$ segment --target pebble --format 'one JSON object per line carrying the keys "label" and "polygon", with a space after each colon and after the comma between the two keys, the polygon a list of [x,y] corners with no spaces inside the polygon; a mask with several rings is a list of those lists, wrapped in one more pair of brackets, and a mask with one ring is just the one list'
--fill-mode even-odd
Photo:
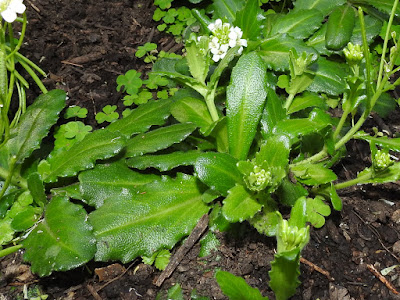
{"label": "pebble", "polygon": [[391,217],[391,219],[394,223],[399,224],[400,222],[400,209],[396,209],[398,210],[394,211]]}
{"label": "pebble", "polygon": [[400,240],[394,243],[392,249],[394,253],[399,254],[400,252]]}

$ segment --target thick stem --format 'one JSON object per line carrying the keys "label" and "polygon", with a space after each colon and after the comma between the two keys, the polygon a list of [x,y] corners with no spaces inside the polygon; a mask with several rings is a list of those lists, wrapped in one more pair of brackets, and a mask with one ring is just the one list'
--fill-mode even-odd
{"label": "thick stem", "polygon": [[219,117],[218,112],[216,108],[214,100],[215,94],[215,89],[213,89],[207,93],[205,97],[205,100],[209,111],[213,121],[215,122],[219,120]]}
{"label": "thick stem", "polygon": [[334,186],[336,190],[345,188],[359,184],[367,183],[365,182],[373,177],[373,172],[371,171],[361,176],[348,181],[342,182],[334,185]]}
{"label": "thick stem", "polygon": [[290,93],[292,94],[289,94],[288,98],[287,98],[285,103],[284,106],[285,109],[288,110],[290,106],[291,105],[293,100],[295,96],[295,93]]}
{"label": "thick stem", "polygon": [[344,125],[346,120],[349,113],[350,112],[344,111],[338,124],[333,135],[333,139],[336,140],[336,139]]}
{"label": "thick stem", "polygon": [[8,185],[11,183],[12,184],[16,186],[20,187],[24,189],[28,189],[28,185],[26,180],[24,178],[13,176],[13,171],[15,164],[12,166],[10,166],[10,169],[12,169],[12,171],[7,170],[1,167],[0,168],[0,178],[1,178],[5,179],[5,183],[3,187],[4,191],[2,190],[0,193],[2,193],[0,196],[0,198],[1,198],[7,188],[6,184],[8,180]]}

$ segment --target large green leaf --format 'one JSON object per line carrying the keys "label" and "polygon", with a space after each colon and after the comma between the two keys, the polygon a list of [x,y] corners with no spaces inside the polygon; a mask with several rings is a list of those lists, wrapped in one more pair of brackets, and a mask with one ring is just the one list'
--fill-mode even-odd
{"label": "large green leaf", "polygon": [[[379,10],[388,14],[390,14],[391,13],[394,2],[393,0],[361,0],[356,2],[367,5],[371,5]],[[396,10],[395,13],[398,17],[400,14],[400,6],[398,5]]]}
{"label": "large green leaf", "polygon": [[235,20],[236,16],[236,13],[243,7],[244,3],[244,1],[240,0],[213,0],[212,9],[213,7],[214,13],[214,17],[222,19],[226,18],[228,22],[232,24]]}
{"label": "large green leaf", "polygon": [[306,10],[292,10],[287,14],[279,18],[272,28],[270,34],[272,36],[277,34],[281,34],[286,33],[294,38],[299,39],[306,39],[311,35],[321,26],[324,16],[318,9],[308,9]]}
{"label": "large green leaf", "polygon": [[336,96],[344,92],[345,88],[345,79],[348,75],[349,71],[342,63],[326,60],[324,57],[320,57],[313,66],[316,70],[314,81],[308,86],[307,90],[317,93],[324,93]]}
{"label": "large green leaf", "polygon": [[146,153],[152,153],[162,149],[168,148],[170,146],[174,144],[182,141],[192,133],[196,128],[195,124],[189,123],[183,124],[177,124],[165,127],[162,127],[146,133],[140,134],[130,139],[127,143],[125,157],[133,157],[145,154]]}
{"label": "large green leaf", "polygon": [[85,171],[79,174],[80,187],[80,191],[83,196],[83,198],[89,205],[93,205],[97,208],[101,206],[106,198],[130,195],[137,191],[137,187],[154,181],[160,177],[152,174],[143,174],[130,170],[122,161],[118,161],[108,164],[103,164],[97,165],[94,169]]}
{"label": "large green leaf", "polygon": [[242,29],[243,33],[243,39],[254,40],[258,38],[262,28],[262,22],[264,18],[263,14],[263,10],[259,6],[258,0],[248,0],[242,10],[238,11],[236,15],[236,19],[234,25]]}
{"label": "large green leaf", "polygon": [[46,208],[44,219],[29,235],[22,243],[26,251],[24,255],[24,259],[32,263],[32,271],[42,276],[50,275],[54,271],[64,271],[75,268],[84,264],[93,258],[96,250],[95,239],[92,233],[92,227],[88,224],[86,213],[81,206],[72,203],[65,197],[54,197]]}
{"label": "large green leaf", "polygon": [[199,151],[195,150],[191,150],[186,152],[178,151],[169,154],[153,155],[147,155],[134,157],[126,160],[126,164],[130,167],[135,168],[141,170],[148,168],[155,168],[161,171],[168,171],[179,166],[185,166],[194,165],[196,161],[203,153]]}
{"label": "large green leaf", "polygon": [[196,160],[195,167],[196,174],[199,179],[208,186],[212,189],[217,191],[223,195],[227,195],[228,190],[232,188],[236,183],[242,183],[242,178],[241,174],[236,166],[237,160],[228,154],[222,153],[217,153],[209,152],[202,155]]}
{"label": "large green leaf", "polygon": [[[382,22],[378,19],[372,16],[368,15],[367,14],[364,18],[366,34],[367,42],[371,43],[375,37],[379,34],[382,28]],[[357,18],[351,39],[352,44],[357,44],[362,45],[362,40],[361,27],[360,23],[359,18]]]}
{"label": "large green leaf", "polygon": [[[11,139],[1,148],[0,152],[8,153],[9,156],[15,156],[16,162],[21,164],[35,149],[39,148],[43,138],[47,135],[50,129],[56,122],[62,109],[65,107],[65,103],[66,95],[64,91],[60,90],[52,90],[45,94],[40,95],[26,110],[17,126],[11,131]],[[7,163],[4,159],[0,159],[4,165]],[[7,167],[6,164],[2,167]]]}
{"label": "large green leaf", "polygon": [[153,101],[149,101],[148,103],[140,105],[139,107],[135,109],[126,117],[122,119],[116,121],[110,124],[107,129],[112,132],[119,132],[129,137],[135,134],[141,133],[147,131],[151,126],[156,125],[163,125],[170,114],[170,106],[172,103],[172,101],[168,99],[167,100]]}
{"label": "large green leaf", "polygon": [[320,107],[324,108],[326,105],[325,100],[315,93],[306,92],[303,94],[295,97],[288,110],[288,113],[291,114],[309,107]]}
{"label": "large green leaf", "polygon": [[327,29],[325,38],[326,48],[333,50],[339,50],[346,46],[350,40],[352,35],[355,23],[355,11],[353,7],[346,4],[341,6],[336,7],[331,13],[327,22]]}
{"label": "large green leaf", "polygon": [[97,252],[95,256],[96,260],[104,261],[111,260],[119,260],[125,263],[139,256],[149,256],[156,251],[162,248],[172,248],[175,244],[192,230],[198,221],[209,209],[202,200],[203,189],[196,178],[181,174],[175,179],[165,177],[160,180],[140,187],[138,193],[132,196],[108,198],[100,208],[90,214],[89,219],[94,228],[94,233],[97,240]]}
{"label": "large green leaf", "polygon": [[297,10],[301,10],[318,9],[324,15],[326,15],[334,8],[347,2],[345,1],[347,0],[312,0],[314,1],[306,0],[298,0],[294,2],[295,6],[296,11]]}
{"label": "large green leaf", "polygon": [[260,292],[257,288],[253,288],[249,285],[246,282],[243,278],[235,276],[229,272],[218,270],[216,273],[216,279],[223,293],[231,300],[268,300],[268,297],[263,297]]}
{"label": "large green leaf", "polygon": [[76,143],[69,149],[65,151],[63,149],[50,155],[47,160],[43,160],[39,165],[38,169],[44,182],[56,182],[58,177],[74,176],[80,171],[93,168],[96,160],[105,159],[115,156],[124,148],[125,142],[124,137],[117,133],[111,132],[105,129],[100,129],[86,135],[85,139]]}
{"label": "large green leaf", "polygon": [[289,60],[290,62],[289,51],[294,48],[298,54],[305,52],[309,54],[317,55],[317,52],[313,48],[308,46],[301,40],[293,38],[286,34],[281,34],[265,40],[261,44],[261,51],[258,51],[260,55],[266,63],[268,68],[272,69],[276,71],[285,71],[289,70]]}
{"label": "large green leaf", "polygon": [[212,125],[213,121],[206,105],[205,102],[197,98],[191,97],[187,97],[177,101],[172,105],[171,109],[171,113],[175,119],[182,123],[192,123],[199,127],[200,132],[204,134],[210,127]]}
{"label": "large green leaf", "polygon": [[246,189],[241,185],[237,185],[228,191],[228,195],[223,201],[223,206],[222,211],[224,216],[228,221],[232,223],[239,222],[243,222],[243,221],[253,217],[256,213],[262,209],[262,205],[258,202],[256,196]]}
{"label": "large green leaf", "polygon": [[231,82],[227,89],[227,108],[226,113],[228,125],[228,131],[229,147],[230,153],[236,158],[240,160],[246,159],[249,150],[254,139],[264,106],[267,94],[266,77],[266,66],[255,51],[241,57],[236,65],[233,69],[231,77]]}
{"label": "large green leaf", "polygon": [[269,138],[265,143],[261,145],[260,150],[256,155],[255,159],[255,163],[260,166],[265,162],[269,168],[275,168],[273,167],[281,168],[285,169],[287,167],[290,150],[290,142],[288,136],[282,135],[284,136],[274,136]]}
{"label": "large green leaf", "polygon": [[283,120],[288,118],[286,111],[283,106],[283,100],[279,98],[274,90],[268,88],[268,92],[267,101],[260,121],[261,125],[261,132],[265,140],[271,135],[273,129],[277,123]]}

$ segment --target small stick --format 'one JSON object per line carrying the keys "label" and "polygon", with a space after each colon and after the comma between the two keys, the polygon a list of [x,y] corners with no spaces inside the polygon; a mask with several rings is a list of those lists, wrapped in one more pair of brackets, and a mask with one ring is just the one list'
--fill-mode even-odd
{"label": "small stick", "polygon": [[399,293],[391,283],[378,271],[376,269],[373,265],[369,264],[367,264],[367,266],[368,270],[372,273],[393,293],[397,295]]}
{"label": "small stick", "polygon": [[102,300],[102,299],[98,293],[96,291],[93,286],[92,286],[88,284],[86,286],[90,293],[91,293],[95,300]]}
{"label": "small stick", "polygon": [[187,253],[193,246],[205,231],[208,225],[209,217],[208,219],[208,214],[204,214],[199,221],[189,236],[185,241],[183,245],[177,250],[175,254],[171,259],[165,270],[161,274],[154,283],[156,286],[160,287],[167,278],[171,276],[171,275],[184,257]]}
{"label": "small stick", "polygon": [[324,270],[313,263],[302,257],[300,257],[300,262],[307,265],[313,269],[314,270],[318,272],[327,277],[329,281],[335,281],[335,280],[330,274],[328,271]]}

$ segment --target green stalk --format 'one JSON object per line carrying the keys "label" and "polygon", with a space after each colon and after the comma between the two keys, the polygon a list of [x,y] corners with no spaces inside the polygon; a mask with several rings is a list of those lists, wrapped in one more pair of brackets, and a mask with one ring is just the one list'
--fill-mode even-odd
{"label": "green stalk", "polygon": [[[366,30],[364,16],[362,9],[359,6],[358,12],[360,23],[362,36],[363,44],[363,52],[366,64],[366,78],[367,76],[366,85],[367,99],[371,99],[371,77],[370,79],[371,71],[371,66],[370,59],[369,55],[370,53],[366,36]],[[371,111],[371,109],[370,102],[367,101],[367,105],[366,109],[370,111]],[[379,83],[376,85],[379,86]]]}
{"label": "green stalk", "polygon": [[345,188],[359,184],[367,183],[365,182],[373,177],[373,172],[371,171],[363,175],[354,179],[339,183],[334,185],[334,186],[336,190]]}
{"label": "green stalk", "polygon": [[293,101],[294,97],[295,97],[296,93],[291,93],[286,100],[284,106],[284,107],[288,112],[288,110],[290,106]]}
{"label": "green stalk", "polygon": [[383,46],[380,64],[378,76],[377,86],[379,86],[381,82],[383,74],[385,59],[389,37],[391,32],[391,28],[395,14],[399,0],[395,0],[393,5],[386,32],[384,41]]}
{"label": "green stalk", "polygon": [[39,78],[29,65],[22,61],[18,62],[21,64],[24,69],[25,69],[35,82],[42,92],[42,93],[46,94],[48,91],[43,84]]}
{"label": "green stalk", "polygon": [[[11,47],[14,49],[10,52],[6,58],[7,61],[9,59],[16,54],[21,47],[22,46],[26,31],[27,24],[27,20],[26,13],[24,13],[23,16],[23,21],[22,25],[20,39],[19,37],[18,43],[15,47]],[[10,40],[14,39],[13,38],[13,36],[12,27],[10,23],[9,28]]]}
{"label": "green stalk", "polygon": [[344,111],[341,117],[337,126],[333,135],[333,139],[336,140],[336,139],[344,125],[347,118],[349,114],[349,112],[345,111]]}
{"label": "green stalk", "polygon": [[23,245],[19,244],[14,246],[13,246],[0,250],[0,258],[3,257],[4,257],[17,251],[23,247]]}
{"label": "green stalk", "polygon": [[[23,178],[19,176],[18,177],[18,178],[14,176],[13,175],[15,164],[14,162],[14,166],[10,166],[10,169],[12,169],[12,171],[7,170],[1,167],[0,168],[0,178],[1,178],[5,179],[5,183],[1,192],[0,193],[0,198],[3,196],[5,191],[10,183],[14,185],[24,189],[28,189],[28,185],[26,180]],[[6,186],[7,181],[8,181],[8,185]],[[4,193],[3,191],[4,189]]]}
{"label": "green stalk", "polygon": [[215,122],[219,120],[219,117],[218,112],[215,105],[214,98],[215,98],[216,84],[214,88],[212,90],[208,91],[205,97],[206,104],[207,106],[213,121]]}

